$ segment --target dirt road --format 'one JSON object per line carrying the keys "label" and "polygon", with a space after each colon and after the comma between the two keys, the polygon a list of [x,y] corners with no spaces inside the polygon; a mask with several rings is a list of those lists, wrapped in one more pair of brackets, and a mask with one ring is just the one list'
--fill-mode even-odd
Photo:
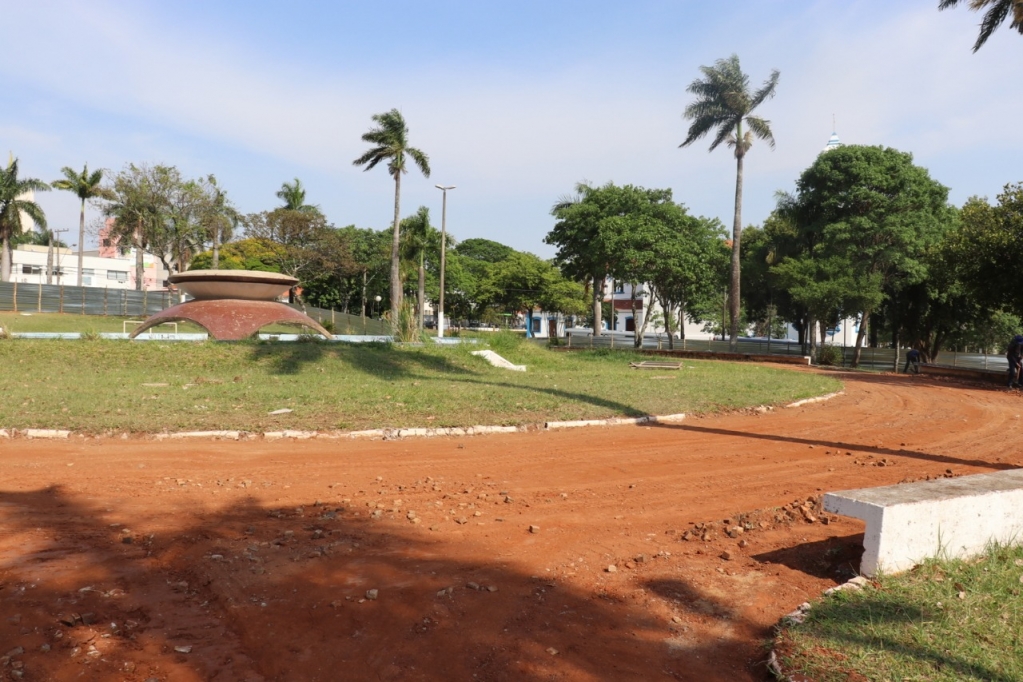
{"label": "dirt road", "polygon": [[820,515],[812,499],[827,491],[1021,466],[1019,395],[913,377],[845,375],[845,396],[800,408],[690,420],[674,426],[594,428],[561,432],[397,441],[195,442],[75,438],[68,442],[0,440],[0,675],[0,679],[173,681],[214,680],[766,680],[762,643],[781,614],[853,574],[863,527],[858,522]]}

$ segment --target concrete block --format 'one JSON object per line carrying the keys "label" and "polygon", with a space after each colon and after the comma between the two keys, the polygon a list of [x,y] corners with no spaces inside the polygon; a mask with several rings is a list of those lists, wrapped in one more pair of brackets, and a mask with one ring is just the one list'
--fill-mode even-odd
{"label": "concrete block", "polygon": [[71,432],[67,430],[45,429],[27,429],[22,431],[22,435],[30,439],[67,439]]}
{"label": "concrete block", "polygon": [[871,577],[881,570],[891,574],[905,571],[929,557],[963,558],[982,553],[990,542],[1009,544],[1023,542],[1023,468],[1001,472],[829,493],[824,496],[823,504],[826,511],[863,520],[866,525],[860,573]]}

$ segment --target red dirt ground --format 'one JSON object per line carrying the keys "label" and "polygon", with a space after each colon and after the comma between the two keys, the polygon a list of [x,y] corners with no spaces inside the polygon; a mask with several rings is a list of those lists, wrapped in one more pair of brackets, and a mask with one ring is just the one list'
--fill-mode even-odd
{"label": "red dirt ground", "polygon": [[[833,516],[824,525],[811,499],[825,491],[889,484],[926,477],[975,473],[1023,465],[1018,425],[1023,408],[1017,393],[919,378],[841,374],[847,393],[826,403],[771,412],[692,419],[674,426],[597,428],[561,432],[396,441],[196,442],[76,438],[68,442],[0,440],[0,657],[0,679],[165,681],[228,680],[765,680],[764,641],[781,615],[852,574],[858,560],[862,524]],[[732,539],[725,530],[740,523],[748,530]]]}

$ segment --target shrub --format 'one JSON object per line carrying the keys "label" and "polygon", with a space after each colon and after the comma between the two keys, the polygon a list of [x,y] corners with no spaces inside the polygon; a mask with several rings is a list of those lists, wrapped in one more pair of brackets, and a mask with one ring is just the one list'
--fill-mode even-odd
{"label": "shrub", "polygon": [[841,348],[835,346],[823,345],[818,348],[816,363],[823,366],[838,366],[843,364],[843,352]]}

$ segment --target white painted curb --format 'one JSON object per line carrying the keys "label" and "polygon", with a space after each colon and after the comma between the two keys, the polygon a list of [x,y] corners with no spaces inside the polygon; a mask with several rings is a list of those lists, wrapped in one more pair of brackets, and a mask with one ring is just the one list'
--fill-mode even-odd
{"label": "white painted curb", "polygon": [[472,351],[471,355],[482,357],[488,361],[493,366],[514,371],[519,371],[524,372],[528,370],[525,365],[515,365],[492,350],[482,350],[480,351]]}
{"label": "white painted curb", "polygon": [[9,439],[11,437],[10,434],[7,429],[0,429],[0,438],[5,438]]}
{"label": "white painted curb", "polygon": [[66,430],[42,429],[26,429],[21,432],[26,438],[33,439],[67,439],[71,432]]}
{"label": "white painted curb", "polygon": [[824,402],[839,396],[844,395],[844,391],[840,391],[822,396],[800,400],[786,405],[787,408],[793,408],[814,403]]}
{"label": "white painted curb", "polygon": [[171,433],[168,437],[172,439],[207,438],[222,438],[234,440],[239,440],[241,435],[240,431],[227,431],[221,430],[219,431],[201,431],[181,432]]}

